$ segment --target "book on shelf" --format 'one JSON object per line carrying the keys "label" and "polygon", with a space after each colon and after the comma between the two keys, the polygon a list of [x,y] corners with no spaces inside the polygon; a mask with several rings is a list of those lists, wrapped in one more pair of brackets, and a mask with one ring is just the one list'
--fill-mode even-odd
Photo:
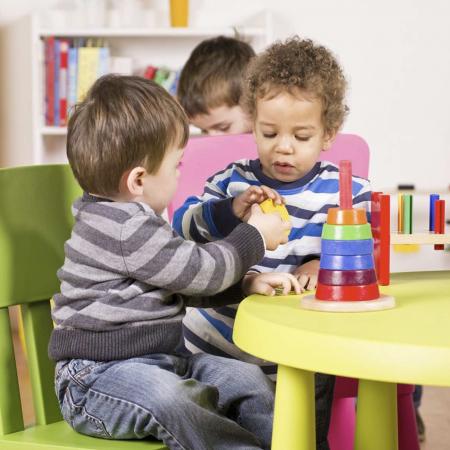
{"label": "book on shelf", "polygon": [[45,52],[45,118],[45,125],[54,125],[54,66],[55,62],[54,59],[55,51],[54,47],[55,45],[55,41],[54,37],[50,37],[45,40],[45,44],[44,46]]}
{"label": "book on shelf", "polygon": [[[54,36],[50,36],[44,39],[44,68],[45,84],[44,120],[46,126],[62,127],[67,125],[68,118],[75,104],[83,99],[89,89],[98,78],[108,73],[114,73],[126,75],[133,74],[133,57],[111,55],[110,49],[103,38],[61,38]],[[179,76],[179,71],[153,65],[148,65],[142,74],[145,78],[153,80],[162,86],[173,95],[175,95]]]}
{"label": "book on shelf", "polygon": [[59,80],[59,126],[66,126],[67,108],[67,102],[68,80],[68,61],[69,41],[65,39],[61,39],[59,47],[60,53]]}
{"label": "book on shelf", "polygon": [[44,47],[45,55],[44,61],[45,89],[45,126],[65,126],[71,110],[75,104],[83,98],[87,91],[96,79],[105,74],[110,72],[110,49],[103,40],[87,39],[82,38],[68,39],[51,36],[45,39]]}
{"label": "book on shelf", "polygon": [[77,101],[77,79],[78,57],[78,51],[76,47],[70,47],[68,51],[68,75],[67,106],[67,112],[69,115],[73,107]]}
{"label": "book on shelf", "polygon": [[60,58],[60,49],[61,39],[55,39],[54,42],[54,86],[53,90],[54,108],[54,118],[52,126],[59,126],[60,120],[60,112],[59,91],[59,86],[60,82],[59,79],[60,63],[61,65]]}
{"label": "book on shelf", "polygon": [[143,77],[154,81],[164,87],[167,91],[173,95],[176,95],[176,90],[180,71],[174,70],[169,69],[164,67],[156,67],[152,65],[146,66]]}

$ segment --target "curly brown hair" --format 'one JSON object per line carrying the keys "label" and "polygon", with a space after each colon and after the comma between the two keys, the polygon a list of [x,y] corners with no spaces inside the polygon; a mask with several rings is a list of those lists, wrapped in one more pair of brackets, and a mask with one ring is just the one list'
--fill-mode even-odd
{"label": "curly brown hair", "polygon": [[322,115],[325,132],[337,132],[341,126],[348,111],[345,99],[347,84],[344,74],[336,58],[328,49],[323,46],[315,44],[312,40],[304,39],[295,36],[283,42],[278,40],[250,62],[246,75],[243,101],[242,105],[252,118],[256,117],[256,105],[258,99],[275,96],[281,91],[286,90],[291,93],[298,89],[311,94],[322,101],[323,109]]}

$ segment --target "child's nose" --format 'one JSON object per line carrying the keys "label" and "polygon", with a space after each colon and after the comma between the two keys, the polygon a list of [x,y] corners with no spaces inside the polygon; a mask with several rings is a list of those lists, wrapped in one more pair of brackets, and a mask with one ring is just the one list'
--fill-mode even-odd
{"label": "child's nose", "polygon": [[293,147],[292,142],[290,138],[286,136],[282,136],[279,141],[277,147],[277,151],[281,152],[282,153],[292,153],[293,151]]}

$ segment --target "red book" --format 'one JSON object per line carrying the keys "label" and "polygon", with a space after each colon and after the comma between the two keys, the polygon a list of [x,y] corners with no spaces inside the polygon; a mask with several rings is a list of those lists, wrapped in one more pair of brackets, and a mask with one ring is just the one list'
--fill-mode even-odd
{"label": "red book", "polygon": [[67,123],[67,100],[68,78],[68,60],[69,40],[60,40],[60,58],[59,81],[59,110],[60,116],[59,125],[64,127]]}
{"label": "red book", "polygon": [[153,80],[153,79],[155,76],[157,69],[156,67],[149,65],[146,69],[144,74],[144,78],[151,80]]}
{"label": "red book", "polygon": [[48,126],[53,126],[55,117],[54,116],[54,65],[55,64],[54,53],[55,41],[53,35],[45,40],[45,84],[46,88],[45,103],[45,124]]}

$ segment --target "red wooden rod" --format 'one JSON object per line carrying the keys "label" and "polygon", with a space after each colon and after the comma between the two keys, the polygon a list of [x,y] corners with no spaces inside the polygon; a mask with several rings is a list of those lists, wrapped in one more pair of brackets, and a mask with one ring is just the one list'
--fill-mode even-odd
{"label": "red wooden rod", "polygon": [[340,209],[352,209],[352,172],[351,161],[347,160],[342,160],[339,164],[339,181],[340,203]]}
{"label": "red wooden rod", "polygon": [[379,271],[377,272],[378,280],[381,285],[389,285],[390,281],[390,196],[383,193],[380,197],[380,237],[379,260]]}
{"label": "red wooden rod", "polygon": [[[443,234],[445,230],[445,200],[435,200],[435,213],[434,230],[435,234]],[[444,244],[435,244],[434,247],[435,250],[444,250]]]}

